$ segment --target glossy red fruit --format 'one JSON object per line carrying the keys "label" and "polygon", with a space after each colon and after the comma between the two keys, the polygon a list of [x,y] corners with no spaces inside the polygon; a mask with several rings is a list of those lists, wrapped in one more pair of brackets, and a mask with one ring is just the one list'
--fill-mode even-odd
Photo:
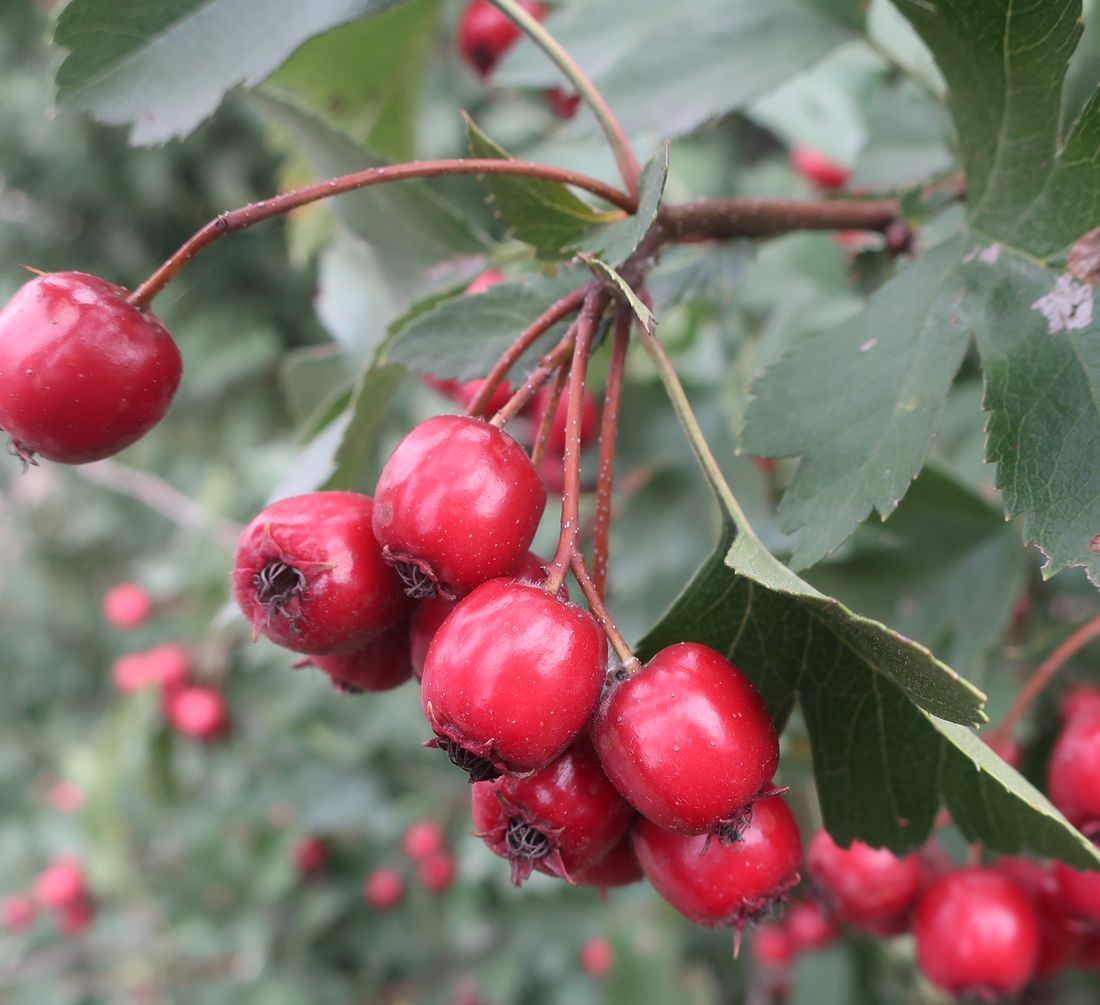
{"label": "glossy red fruit", "polygon": [[153,314],[127,303],[128,291],[101,278],[77,272],[45,274],[23,285],[0,313],[0,427],[8,433],[17,454],[30,462],[36,454],[63,463],[81,464],[114,455],[149,431],[166,413],[181,379],[181,356],[170,335]]}
{"label": "glossy red fruit", "polygon": [[422,887],[431,892],[442,892],[449,888],[453,882],[456,872],[455,862],[452,856],[444,850],[430,854],[417,864],[417,878]]}
{"label": "glossy red fruit", "polygon": [[752,956],[759,965],[772,968],[780,968],[788,966],[794,959],[797,953],[797,948],[789,932],[781,922],[771,922],[759,925],[753,932],[751,944]]}
{"label": "glossy red fruit", "polygon": [[594,936],[587,939],[582,946],[580,956],[581,967],[587,975],[594,980],[600,980],[608,974],[614,965],[614,949],[610,942],[605,938]]}
{"label": "glossy red fruit", "polygon": [[165,694],[165,714],[172,728],[181,735],[201,741],[212,741],[222,738],[229,729],[229,713],[222,694],[215,688],[193,685]]}
{"label": "glossy red fruit", "polygon": [[591,731],[603,768],[621,793],[646,817],[664,829],[690,834],[717,832],[723,841],[735,839],[755,798],[767,787],[778,765],[779,749],[776,732],[763,701],[743,673],[712,648],[694,643],[679,643],[661,650],[634,676],[611,685],[602,697]]}
{"label": "glossy red fruit", "polygon": [[548,766],[525,777],[506,776],[472,786],[472,813],[475,832],[494,853],[510,861],[513,884],[521,885],[534,869],[576,883],[574,874],[598,863],[622,839],[636,814],[606,778],[588,738],[582,735],[559,757]]}
{"label": "glossy red fruit", "polygon": [[417,862],[446,851],[446,837],[443,829],[435,820],[422,820],[413,823],[406,830],[402,838],[402,848],[404,852],[412,861]]}
{"label": "glossy red fruit", "polygon": [[1063,724],[1067,724],[1081,713],[1094,710],[1100,708],[1100,688],[1090,684],[1078,684],[1068,689],[1064,694],[1059,703],[1059,713]]}
{"label": "glossy red fruit", "polygon": [[[467,382],[440,379],[426,374],[422,379],[435,390],[454,401],[464,410],[468,410],[484,384],[484,380],[476,379]],[[505,405],[512,395],[513,391],[511,384],[507,380],[496,387],[480,414],[484,418],[490,418]]]}
{"label": "glossy red fruit", "polygon": [[187,683],[190,671],[191,659],[189,652],[184,646],[176,643],[163,643],[147,651],[144,655],[149,682],[169,691],[179,689]]}
{"label": "glossy red fruit", "polygon": [[[564,454],[568,405],[568,397],[564,394],[559,397],[548,434],[546,449],[548,455],[560,457]],[[592,394],[586,391],[583,400],[581,427],[581,442],[582,448],[590,443],[596,437],[599,427],[599,410],[596,400]],[[544,385],[533,399],[530,408],[530,414],[534,429],[538,429],[553,396],[553,388]]]}
{"label": "glossy red fruit", "polygon": [[55,860],[38,875],[34,883],[34,895],[37,902],[43,907],[50,909],[59,909],[78,902],[87,895],[87,885],[83,868],[78,861],[70,857],[62,857]]}
{"label": "glossy red fruit", "polygon": [[409,622],[406,620],[392,627],[351,653],[324,656],[314,655],[307,661],[328,675],[337,690],[346,693],[380,692],[396,688],[412,677]]}
{"label": "glossy red fruit", "polygon": [[94,903],[89,899],[83,899],[73,903],[65,905],[59,909],[56,918],[58,929],[63,936],[72,937],[80,934],[86,930],[94,919],[95,911]]}
{"label": "glossy red fruit", "polygon": [[1006,857],[998,860],[992,868],[1012,880],[1030,899],[1039,923],[1039,945],[1035,973],[1037,977],[1048,977],[1069,966],[1081,944],[1081,934],[1065,902],[1055,873],[1048,864],[1021,857]]}
{"label": "glossy red fruit", "polygon": [[0,924],[6,931],[20,931],[30,926],[34,921],[37,911],[34,899],[30,895],[20,893],[6,896],[0,904]]}
{"label": "glossy red fruit", "polygon": [[580,104],[580,95],[574,92],[570,92],[558,87],[553,87],[545,90],[544,94],[551,110],[556,117],[568,121],[574,117]]}
{"label": "glossy red fruit", "polygon": [[112,682],[117,689],[124,693],[131,693],[153,684],[147,653],[143,652],[125,654],[113,663],[112,670]]}
{"label": "glossy red fruit", "polygon": [[[468,64],[482,77],[487,77],[503,55],[521,36],[521,30],[499,10],[485,0],[472,0],[465,9],[458,26],[458,43],[461,54]],[[545,15],[545,10],[542,5],[534,0],[519,0],[520,6],[541,22]]]}
{"label": "glossy red fruit", "polygon": [[388,910],[400,903],[404,896],[405,890],[405,882],[401,874],[390,868],[380,868],[369,874],[364,881],[362,890],[365,901],[372,907],[379,910]]}
{"label": "glossy red fruit", "polygon": [[538,771],[560,755],[587,724],[599,696],[606,670],[606,642],[600,625],[584,610],[550,595],[543,588],[508,579],[498,579],[485,583],[463,600],[436,632],[427,655],[421,686],[423,709],[442,749],[477,782],[501,773]]}
{"label": "glossy red fruit", "polygon": [[787,905],[783,920],[784,925],[797,951],[814,951],[824,948],[833,942],[838,934],[838,925],[823,903],[813,899],[798,899]]}
{"label": "glossy red fruit", "polygon": [[706,835],[684,835],[664,830],[645,818],[640,818],[631,831],[635,851],[644,873],[661,896],[689,920],[706,927],[732,926],[739,932],[747,924],[757,921],[798,881],[798,870],[803,851],[796,821],[781,795],[757,800],[751,821],[738,842],[724,845]]}
{"label": "glossy red fruit", "polygon": [[813,836],[807,851],[806,864],[809,874],[820,890],[845,921],[860,927],[877,926],[876,931],[893,929],[895,921],[902,929],[920,891],[922,875],[919,858],[915,855],[899,858],[887,849],[876,849],[856,840],[846,849],[837,845],[826,831],[822,830]]}
{"label": "glossy red fruit", "polygon": [[437,416],[418,425],[401,441],[385,464],[376,487],[373,529],[389,561],[395,564],[410,595],[420,598],[438,593],[451,597],[461,597],[486,580],[510,574],[527,552],[545,506],[546,492],[524,449],[506,433],[478,419],[461,416]]}
{"label": "glossy red fruit", "polygon": [[791,164],[801,176],[819,188],[829,190],[842,188],[847,182],[850,175],[849,170],[833,161],[817,149],[808,147],[795,147],[790,154]]}
{"label": "glossy red fruit", "polygon": [[293,852],[293,859],[296,870],[304,877],[311,877],[319,874],[325,870],[328,860],[328,846],[324,840],[315,836],[301,839],[295,846]]}
{"label": "glossy red fruit", "polygon": [[1078,871],[1060,862],[1055,862],[1053,868],[1065,911],[1074,919],[1092,926],[1100,925],[1100,873]]}
{"label": "glossy red fruit", "polygon": [[1081,710],[1068,720],[1053,748],[1047,771],[1047,791],[1051,800],[1077,828],[1091,836],[1100,834],[1100,706]]}
{"label": "glossy red fruit", "polygon": [[577,872],[573,877],[578,885],[597,887],[602,891],[611,888],[629,885],[642,879],[643,872],[635,854],[629,832],[612,848],[612,850],[595,864]]}
{"label": "glossy red fruit", "polygon": [[105,620],[113,626],[125,630],[131,630],[140,626],[148,620],[153,610],[153,601],[147,591],[137,583],[121,583],[111,588],[104,596],[102,607]]}
{"label": "glossy red fruit", "polygon": [[233,578],[234,597],[256,634],[262,634],[285,648],[309,654],[326,655],[353,652],[402,619],[409,606],[398,577],[385,561],[371,526],[377,508],[371,498],[354,492],[316,492],[286,499],[268,506],[247,525],[239,541]]}
{"label": "glossy red fruit", "polygon": [[988,999],[1011,995],[1022,989],[1034,975],[1038,952],[1038,921],[1027,895],[1008,878],[992,870],[977,868],[958,869],[939,878],[922,894],[917,905],[914,927],[918,965],[934,985],[952,994]]}

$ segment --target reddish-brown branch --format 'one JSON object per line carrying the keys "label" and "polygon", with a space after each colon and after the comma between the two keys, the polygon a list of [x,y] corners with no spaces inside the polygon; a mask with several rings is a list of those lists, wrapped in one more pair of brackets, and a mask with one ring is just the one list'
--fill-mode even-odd
{"label": "reddish-brown branch", "polygon": [[528,377],[523,384],[491,419],[490,424],[500,428],[517,415],[528,403],[559,367],[563,366],[572,356],[577,323],[575,320],[553,349],[539,360],[539,365]]}
{"label": "reddish-brown branch", "polygon": [[561,529],[557,548],[551,562],[544,587],[552,596],[560,589],[576,549],[579,519],[581,431],[587,363],[598,320],[608,301],[608,293],[600,287],[587,295],[576,324],[575,342],[571,367],[565,437],[564,464],[564,486],[562,500]]}
{"label": "reddish-brown branch", "polygon": [[522,356],[538,338],[559,321],[578,310],[592,284],[588,284],[571,292],[557,301],[525,329],[500,358],[485,379],[478,393],[470,403],[467,413],[472,416],[482,415],[495,390]]}
{"label": "reddish-brown branch", "polygon": [[704,238],[721,239],[732,237],[767,237],[798,230],[864,230],[883,231],[900,220],[900,208],[897,200],[851,201],[839,200],[807,201],[765,198],[730,198],[726,199],[702,199],[695,202],[664,207],[658,218],[666,241]]}
{"label": "reddish-brown branch", "polygon": [[602,414],[599,441],[592,571],[592,578],[598,595],[602,598],[606,596],[606,584],[609,561],[610,534],[615,453],[621,395],[624,380],[625,364],[633,315],[626,307],[620,307],[616,313],[612,349]]}
{"label": "reddish-brown branch", "polygon": [[186,242],[140,286],[128,298],[135,307],[146,308],[159,293],[199,251],[227,233],[248,228],[257,223],[323,199],[387,182],[452,175],[490,174],[515,175],[559,182],[583,189],[628,212],[634,212],[634,202],[627,194],[595,178],[576,172],[551,166],[507,159],[449,159],[408,163],[370,168],[286,192],[269,199],[222,214],[204,226]]}
{"label": "reddish-brown branch", "polygon": [[635,673],[640,667],[640,663],[611,618],[600,594],[588,573],[583,557],[579,552],[575,552],[570,561],[571,568],[592,613],[599,622],[612,647],[622,664],[623,672],[628,675]]}
{"label": "reddish-brown branch", "polygon": [[539,418],[539,423],[533,443],[531,454],[532,463],[537,470],[541,470],[551,429],[555,421],[560,400],[569,379],[569,370],[561,366],[555,379],[554,386],[548,399],[546,407]]}

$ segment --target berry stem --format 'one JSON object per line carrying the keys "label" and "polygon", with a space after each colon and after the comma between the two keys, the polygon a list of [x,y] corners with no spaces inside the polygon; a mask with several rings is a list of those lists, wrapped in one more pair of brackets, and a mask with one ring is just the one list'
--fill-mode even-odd
{"label": "berry stem", "polygon": [[1021,719],[1046,686],[1063,666],[1090,641],[1100,635],[1100,615],[1097,615],[1078,628],[1052,651],[1039,665],[1017,696],[1001,724],[989,739],[990,746],[999,751],[1004,743],[1011,739]]}
{"label": "berry stem", "polygon": [[622,126],[595,85],[570,55],[542,24],[513,0],[489,0],[537,44],[562,71],[592,110],[606,136],[627,191],[635,206],[630,212],[636,211],[640,166]]}
{"label": "berry stem", "polygon": [[467,410],[467,415],[480,416],[497,388],[520,358],[537,339],[556,323],[579,309],[591,285],[589,284],[573,291],[558,300],[524,330],[522,334],[513,342],[493,367]]}
{"label": "berry stem", "polygon": [[490,421],[491,425],[501,428],[521,411],[555,371],[569,360],[573,351],[577,322],[574,321],[558,343],[549,353],[539,359],[539,365],[528,377],[524,383],[495,415]]}
{"label": "berry stem", "polygon": [[623,676],[631,676],[641,668],[640,662],[627,643],[608,613],[605,604],[588,572],[582,554],[575,552],[570,562],[572,571],[594,617],[598,620],[621,663]]}
{"label": "berry stem", "polygon": [[551,562],[544,588],[554,596],[562,586],[572,558],[577,549],[579,520],[581,430],[584,399],[584,387],[588,359],[598,320],[608,301],[608,293],[601,287],[590,292],[586,297],[577,322],[570,376],[568,406],[565,433],[564,468],[564,488],[562,500],[561,529],[557,548]]}
{"label": "berry stem", "polygon": [[599,443],[593,551],[592,577],[598,595],[602,598],[606,596],[606,584],[609,561],[609,539],[612,514],[612,496],[615,453],[620,404],[632,318],[630,311],[623,306],[616,312],[612,349],[601,420]]}
{"label": "berry stem", "polygon": [[531,453],[531,460],[535,468],[539,469],[544,458],[550,431],[554,423],[560,399],[568,382],[570,370],[562,366],[558,372],[553,388],[545,409],[539,420],[539,426],[534,441]]}
{"label": "berry stem", "polygon": [[128,298],[130,303],[139,309],[147,309],[155,297],[199,251],[223,236],[320,200],[382,183],[420,178],[457,175],[494,174],[523,176],[559,182],[583,189],[631,213],[636,209],[636,199],[595,178],[565,169],[516,160],[460,158],[416,162],[369,168],[285,192],[268,199],[221,214],[194,234],[142,284]]}

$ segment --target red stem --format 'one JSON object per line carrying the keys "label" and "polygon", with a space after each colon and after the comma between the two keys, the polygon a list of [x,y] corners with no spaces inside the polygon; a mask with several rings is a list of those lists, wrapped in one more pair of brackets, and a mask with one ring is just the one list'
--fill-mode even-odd
{"label": "red stem", "polygon": [[531,373],[523,384],[491,419],[490,424],[500,428],[521,411],[555,371],[566,363],[572,354],[577,323],[575,320],[558,343],[547,355],[541,357],[538,367]]}
{"label": "red stem", "polygon": [[597,478],[592,575],[596,590],[601,598],[605,598],[609,559],[609,539],[612,514],[612,495],[615,453],[620,403],[624,377],[626,356],[629,345],[632,314],[621,306],[616,314],[613,342],[601,421]]}
{"label": "red stem", "polygon": [[536,469],[540,469],[545,453],[550,431],[556,418],[559,402],[569,379],[569,370],[563,366],[559,371],[545,409],[539,419],[539,426],[534,441],[531,454],[532,463]]}
{"label": "red stem", "polygon": [[629,677],[640,669],[640,662],[634,654],[611,618],[597,589],[589,575],[582,555],[577,551],[572,557],[570,563],[574,576],[584,595],[592,613],[600,623],[614,651],[621,661],[624,674]]}
{"label": "red stem", "polygon": [[520,358],[534,342],[552,326],[579,308],[589,288],[587,284],[571,292],[554,303],[528,327],[504,353],[484,380],[480,389],[468,407],[467,414],[480,417],[497,388]]}
{"label": "red stem", "polygon": [[587,362],[598,320],[608,300],[608,294],[602,288],[591,291],[586,297],[577,322],[570,378],[564,454],[564,487],[562,501],[561,529],[558,545],[550,566],[544,588],[552,595],[556,594],[562,585],[576,548],[579,524],[581,430]]}
{"label": "red stem", "polygon": [[551,166],[507,159],[449,159],[373,167],[279,194],[272,198],[224,213],[208,223],[191,237],[140,286],[129,296],[129,302],[140,309],[146,309],[155,297],[198,252],[224,235],[323,199],[386,182],[451,175],[490,174],[516,175],[559,182],[581,188],[630,213],[634,211],[634,203],[629,195],[599,180],[580,173]]}

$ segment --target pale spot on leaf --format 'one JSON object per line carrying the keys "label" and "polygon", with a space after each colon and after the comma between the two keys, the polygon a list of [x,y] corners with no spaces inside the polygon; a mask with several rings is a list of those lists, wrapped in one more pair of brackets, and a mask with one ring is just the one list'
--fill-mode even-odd
{"label": "pale spot on leaf", "polygon": [[1037,300],[1031,305],[1032,309],[1038,310],[1046,319],[1049,333],[1054,334],[1063,330],[1074,330],[1086,328],[1092,322],[1093,310],[1093,292],[1091,286],[1074,282],[1069,273],[1058,276],[1053,291]]}

